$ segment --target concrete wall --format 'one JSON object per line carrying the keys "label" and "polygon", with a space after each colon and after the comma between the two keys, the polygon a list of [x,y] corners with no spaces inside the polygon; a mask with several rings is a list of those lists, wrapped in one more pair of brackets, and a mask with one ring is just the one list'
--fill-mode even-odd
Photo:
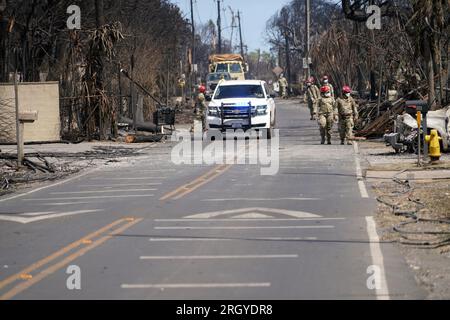
{"label": "concrete wall", "polygon": [[[19,83],[19,107],[21,111],[34,110],[38,111],[38,120],[32,124],[25,123],[24,138],[25,142],[40,141],[55,141],[60,140],[60,130],[61,126],[60,122],[59,103],[59,86],[58,82],[41,82],[37,83]],[[16,141],[15,106],[14,84],[0,84],[0,143],[11,143]]]}

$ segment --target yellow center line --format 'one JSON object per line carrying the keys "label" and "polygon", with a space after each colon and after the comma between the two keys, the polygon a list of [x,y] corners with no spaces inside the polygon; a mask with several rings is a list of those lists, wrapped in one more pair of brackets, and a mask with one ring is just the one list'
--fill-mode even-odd
{"label": "yellow center line", "polygon": [[215,167],[209,171],[199,177],[188,183],[183,185],[160,198],[161,201],[171,198],[175,200],[179,199],[184,196],[194,191],[200,187],[226,172],[233,165],[227,165],[223,164]]}
{"label": "yellow center line", "polygon": [[179,194],[172,199],[177,200],[194,191],[204,185],[213,180],[224,173],[229,169],[230,169],[232,165],[228,165],[221,170],[220,171],[216,171],[216,173],[208,178],[198,182],[196,185],[189,189]]}
{"label": "yellow center line", "polygon": [[[0,289],[13,282],[20,279],[26,279],[26,281],[19,284],[12,288],[11,290],[0,296],[0,300],[7,300],[12,298],[21,292],[50,275],[77,258],[83,255],[87,252],[97,247],[115,235],[129,228],[133,225],[143,220],[144,219],[133,219],[128,218],[124,219],[120,219],[80,239],[45,258],[33,264],[14,275],[7,278],[0,282]],[[50,266],[39,273],[35,276],[30,275],[31,272],[50,262],[81,245],[82,244],[89,244],[89,245],[80,249],[59,262]],[[90,238],[94,238],[123,222],[128,222],[128,223],[95,241],[90,240]]]}

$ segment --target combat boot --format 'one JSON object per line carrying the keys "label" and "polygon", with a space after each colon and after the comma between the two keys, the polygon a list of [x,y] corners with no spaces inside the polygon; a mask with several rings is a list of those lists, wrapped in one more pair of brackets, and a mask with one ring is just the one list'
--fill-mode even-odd
{"label": "combat boot", "polygon": [[344,145],[345,144],[344,141],[345,140],[341,140],[341,145]]}
{"label": "combat boot", "polygon": [[327,144],[330,145],[332,144],[330,139],[329,141],[328,139]]}
{"label": "combat boot", "polygon": [[325,143],[325,139],[323,136],[321,139],[321,144],[324,145]]}

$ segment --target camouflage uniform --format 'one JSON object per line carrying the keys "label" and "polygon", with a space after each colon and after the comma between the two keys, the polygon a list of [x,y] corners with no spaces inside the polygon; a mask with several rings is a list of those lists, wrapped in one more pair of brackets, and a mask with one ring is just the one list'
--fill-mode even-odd
{"label": "camouflage uniform", "polygon": [[196,111],[196,119],[202,122],[202,126],[204,130],[205,128],[206,122],[205,124],[206,110],[207,106],[206,105],[206,99],[204,94],[200,92],[197,97],[197,103],[198,107]]}
{"label": "camouflage uniform", "polygon": [[287,99],[288,95],[287,88],[288,90],[288,84],[287,80],[284,76],[279,79],[279,83],[282,97],[284,98],[282,99]]}
{"label": "camouflage uniform", "polygon": [[353,133],[354,121],[358,118],[358,114],[357,105],[355,101],[352,97],[346,97],[342,98],[338,98],[336,102],[338,111],[339,119],[339,128],[340,134],[341,142],[343,145],[346,139],[347,143],[351,145],[350,140],[353,139]]}
{"label": "camouflage uniform", "polygon": [[336,115],[336,103],[333,97],[321,97],[318,101],[318,121],[320,128],[321,139],[321,143],[324,144],[325,142],[325,137],[327,138],[328,144],[331,144],[331,133],[332,127],[334,123],[334,119]]}
{"label": "camouflage uniform", "polygon": [[320,92],[319,88],[315,85],[310,85],[307,89],[304,99],[305,100],[304,102],[308,104],[308,108],[310,109],[311,119],[312,121],[317,113],[317,104],[320,97]]}

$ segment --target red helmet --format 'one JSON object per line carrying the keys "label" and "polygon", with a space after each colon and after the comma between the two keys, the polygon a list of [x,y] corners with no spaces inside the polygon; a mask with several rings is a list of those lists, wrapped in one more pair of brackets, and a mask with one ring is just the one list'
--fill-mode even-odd
{"label": "red helmet", "polygon": [[206,91],[206,87],[202,85],[200,85],[199,88],[199,92],[201,93],[205,93]]}
{"label": "red helmet", "polygon": [[323,93],[327,93],[330,92],[330,87],[328,86],[322,86],[320,90],[322,94]]}
{"label": "red helmet", "polygon": [[350,87],[346,85],[347,86],[344,86],[342,90],[344,94],[345,93],[351,93],[351,91],[352,91]]}

